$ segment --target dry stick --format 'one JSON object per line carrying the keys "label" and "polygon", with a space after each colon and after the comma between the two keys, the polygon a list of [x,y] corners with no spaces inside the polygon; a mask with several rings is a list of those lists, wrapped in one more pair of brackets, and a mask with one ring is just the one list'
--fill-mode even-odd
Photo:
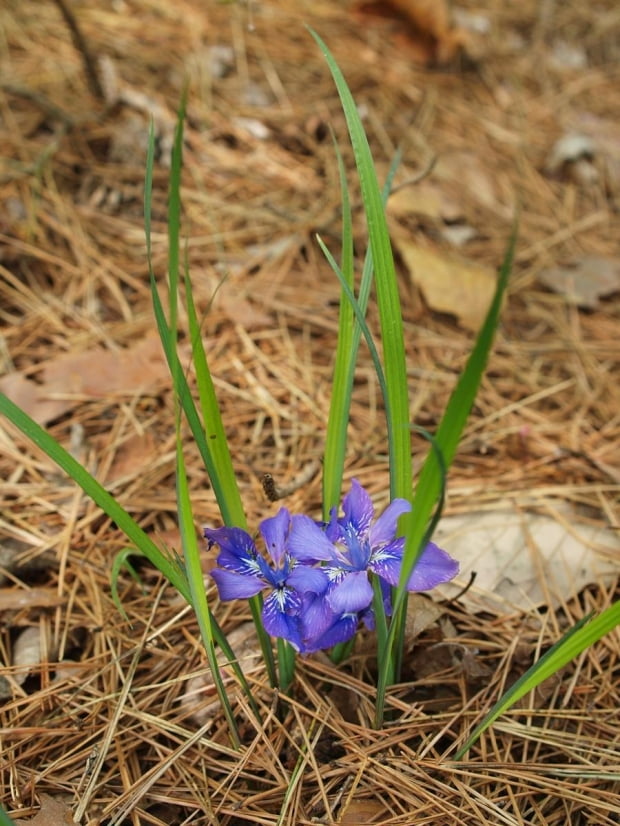
{"label": "dry stick", "polygon": [[88,85],[92,94],[100,100],[105,100],[105,95],[98,74],[95,60],[78,25],[77,20],[75,16],[64,0],[54,0],[70,30],[74,44],[82,57]]}

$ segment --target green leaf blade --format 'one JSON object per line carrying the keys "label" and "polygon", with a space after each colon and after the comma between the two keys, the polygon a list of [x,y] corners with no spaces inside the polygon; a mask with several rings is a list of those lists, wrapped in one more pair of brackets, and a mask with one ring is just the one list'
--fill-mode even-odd
{"label": "green leaf blade", "polygon": [[480,724],[474,730],[463,746],[457,752],[454,759],[459,761],[484,732],[504,713],[520,699],[562,668],[620,624],[620,600],[593,619],[590,614],[580,620],[533,665],[498,701],[491,709]]}

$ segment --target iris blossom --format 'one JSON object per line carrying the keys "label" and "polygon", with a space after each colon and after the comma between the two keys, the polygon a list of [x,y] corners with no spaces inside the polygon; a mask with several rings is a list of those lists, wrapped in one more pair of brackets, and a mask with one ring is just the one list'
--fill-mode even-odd
{"label": "iris blossom", "polygon": [[[264,601],[262,619],[265,630],[272,636],[287,639],[299,652],[306,653],[331,647],[351,639],[362,620],[369,628],[374,627],[372,573],[378,577],[386,613],[391,614],[391,587],[398,585],[402,567],[405,539],[396,536],[398,519],[412,508],[405,499],[394,499],[376,520],[372,501],[367,491],[354,478],[350,492],[343,499],[343,517],[333,508],[328,524],[318,523],[304,515],[291,516],[283,507],[275,517],[261,521],[260,530],[270,561],[259,553],[251,536],[239,528],[206,529],[204,533],[210,544],[219,544],[218,567],[211,572],[222,600],[250,598],[264,590],[270,591]],[[453,578],[458,571],[458,563],[433,543],[427,543],[407,582],[407,591],[426,591]]]}
{"label": "iris blossom", "polygon": [[[404,537],[396,537],[399,516],[412,510],[410,503],[403,499],[394,499],[375,521],[372,501],[366,490],[354,478],[351,490],[343,499],[343,516],[338,518],[336,509],[332,510],[331,519],[324,529],[305,515],[293,516],[289,544],[290,554],[313,554],[316,561],[320,561],[329,583],[325,592],[304,610],[307,625],[310,610],[325,621],[325,615],[330,611],[334,622],[309,646],[313,650],[346,641],[354,634],[360,618],[371,628],[373,624],[372,608],[373,590],[369,578],[370,572],[379,576],[387,614],[391,611],[389,586],[396,586],[400,578],[405,542]],[[441,583],[451,580],[458,572],[458,563],[434,543],[427,543],[407,583],[407,590],[411,592],[429,590]]]}
{"label": "iris blossom", "polygon": [[259,553],[251,536],[240,528],[230,527],[203,530],[210,544],[217,543],[221,549],[216,561],[219,567],[210,572],[216,583],[220,597],[223,601],[253,597],[267,588],[270,592],[263,603],[262,620],[264,628],[271,636],[285,638],[298,650],[304,650],[301,613],[305,594],[318,594],[324,591],[327,585],[326,574],[319,568],[304,564],[307,557],[302,548],[296,555],[288,552],[287,543],[291,517],[287,509],[282,508],[276,516],[261,521],[260,530],[271,564]]}

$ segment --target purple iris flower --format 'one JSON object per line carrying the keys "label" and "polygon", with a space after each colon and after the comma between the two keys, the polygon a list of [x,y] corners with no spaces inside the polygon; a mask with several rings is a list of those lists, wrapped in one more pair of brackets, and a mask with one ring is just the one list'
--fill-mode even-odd
{"label": "purple iris flower", "polygon": [[[372,501],[368,493],[357,480],[353,479],[351,490],[343,499],[343,516],[338,518],[336,508],[332,512],[330,522],[323,528],[307,516],[301,515],[292,517],[288,546],[292,555],[302,554],[324,564],[321,569],[327,577],[329,583],[325,591],[304,608],[305,622],[312,611],[324,620],[330,612],[334,621],[313,639],[306,641],[307,650],[313,650],[347,640],[354,634],[360,619],[364,619],[367,625],[373,626],[372,605],[373,591],[369,578],[370,571],[380,578],[387,614],[391,609],[388,586],[397,586],[400,577],[405,541],[403,537],[396,537],[399,516],[411,510],[410,502],[395,498],[375,521]],[[429,543],[424,549],[407,583],[407,591],[425,591],[453,578],[458,572],[458,563],[433,543]]]}
{"label": "purple iris flower", "polygon": [[302,609],[309,596],[321,594],[328,585],[327,575],[321,568],[303,563],[314,560],[303,547],[293,554],[288,547],[291,517],[287,509],[283,507],[276,516],[263,520],[260,524],[260,530],[271,564],[259,553],[251,536],[240,528],[230,527],[203,530],[210,545],[214,543],[220,547],[217,563],[219,567],[212,570],[211,575],[216,583],[220,598],[225,601],[252,597],[267,588],[270,592],[263,602],[262,620],[264,628],[270,635],[287,639],[297,650],[305,650],[304,639],[308,632],[302,624]]}

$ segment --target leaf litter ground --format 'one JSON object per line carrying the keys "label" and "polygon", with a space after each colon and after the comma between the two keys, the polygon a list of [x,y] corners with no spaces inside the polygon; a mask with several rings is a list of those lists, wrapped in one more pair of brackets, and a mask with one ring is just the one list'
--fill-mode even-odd
{"label": "leaf litter ground", "polygon": [[[490,550],[498,578],[459,597],[412,603],[405,681],[389,695],[395,719],[380,736],[373,730],[373,641],[362,640],[347,665],[336,670],[320,656],[301,662],[289,711],[281,721],[239,606],[216,607],[255,690],[265,723],[258,725],[242,695],[230,684],[245,743],[239,753],[231,749],[190,612],[152,569],[140,568],[144,589],[123,576],[120,590],[129,621],[121,618],[110,597],[109,571],[124,538],[44,457],[4,422],[0,431],[2,565],[0,647],[5,668],[0,683],[0,800],[20,823],[161,824],[437,824],[612,824],[620,817],[618,633],[612,634],[499,721],[460,764],[449,757],[492,702],[576,619],[617,599],[620,402],[617,293],[606,284],[590,309],[580,309],[569,286],[552,293],[537,277],[543,271],[597,258],[614,262],[618,252],[614,222],[620,202],[618,19],[616,4],[458,3],[459,33],[448,42],[468,45],[459,63],[421,66],[414,32],[403,38],[403,21],[345,4],[268,2],[243,6],[149,1],[71,7],[96,65],[102,93],[91,85],[58,4],[26,1],[3,8],[0,237],[1,389],[49,427],[159,541],[176,549],[173,404],[149,304],[141,205],[148,120],[153,113],[160,150],[155,182],[153,257],[158,275],[165,272],[166,159],[184,79],[190,79],[183,196],[187,249],[211,364],[251,525],[279,507],[265,500],[260,476],[267,471],[288,494],[287,507],[320,513],[320,462],[337,321],[338,286],[316,248],[316,231],[337,251],[340,189],[328,125],[343,139],[344,127],[335,92],[303,23],[313,26],[331,46],[360,106],[380,170],[386,170],[398,145],[404,149],[390,218],[399,255],[411,371],[412,419],[433,430],[472,343],[467,319],[478,317],[488,278],[502,258],[517,203],[522,211],[516,264],[492,360],[450,479],[447,516],[521,520],[529,578],[515,580],[499,539]],[[347,469],[385,505],[388,459],[378,391],[369,358],[363,353],[354,398]],[[454,299],[448,278],[438,308],[423,274],[408,269],[412,250],[454,266]],[[216,526],[219,513],[197,457],[188,443],[188,466],[198,519]],[[546,557],[537,517],[550,520],[582,543],[579,557]],[[362,254],[364,230],[355,189],[357,253]],[[463,298],[455,256],[468,263],[468,288]],[[553,565],[570,568],[558,593]]]}

